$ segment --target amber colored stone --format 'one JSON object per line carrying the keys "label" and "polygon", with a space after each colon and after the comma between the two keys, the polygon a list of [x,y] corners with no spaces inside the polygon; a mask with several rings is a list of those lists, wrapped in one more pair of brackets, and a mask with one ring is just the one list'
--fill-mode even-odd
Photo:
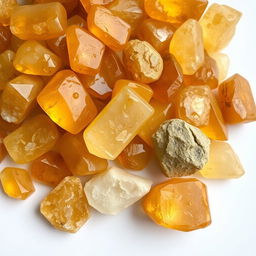
{"label": "amber colored stone", "polygon": [[86,11],[88,12],[91,7],[95,5],[106,5],[114,1],[115,0],[80,0],[81,3]]}
{"label": "amber colored stone", "polygon": [[180,26],[175,32],[171,41],[169,51],[175,57],[182,68],[184,75],[192,75],[203,65],[204,61],[204,48],[203,43],[202,30],[199,23],[195,20],[189,19]]}
{"label": "amber colored stone", "polygon": [[21,75],[8,82],[6,85],[1,96],[1,101],[0,112],[2,119],[10,123],[14,123],[18,124],[22,122],[29,114],[35,105],[36,103],[36,98],[43,86],[43,82],[41,78],[33,76],[27,75]]}
{"label": "amber colored stone", "polygon": [[235,34],[236,26],[240,19],[242,15],[239,11],[232,8],[226,5],[221,5],[214,3],[208,9],[200,21],[200,24],[203,30],[204,46],[208,53],[218,52],[227,46]]}
{"label": "amber colored stone", "polygon": [[74,233],[78,231],[85,223],[89,217],[89,212],[87,200],[84,192],[82,186],[80,179],[76,177],[69,176],[63,179],[59,185],[55,188],[45,197],[41,203],[40,207],[40,211],[43,216],[49,221],[52,226],[59,230],[67,232]]}
{"label": "amber colored stone", "polygon": [[102,6],[92,6],[88,14],[87,20],[89,31],[102,41],[106,45],[110,48],[115,51],[122,50],[125,46],[129,39],[131,31],[130,25],[118,17],[114,15],[111,11]]}
{"label": "amber colored stone", "polygon": [[151,158],[151,149],[140,137],[136,136],[122,152],[118,157],[117,160],[122,167],[125,168],[133,170],[142,170],[146,167],[149,162]]}
{"label": "amber colored stone", "polygon": [[70,65],[73,70],[79,73],[90,75],[94,75],[99,72],[102,59],[105,50],[105,46],[99,40],[94,37],[86,30],[76,25],[68,27],[66,32],[67,38],[67,42],[69,57]]}
{"label": "amber colored stone", "polygon": [[50,76],[57,72],[62,66],[62,63],[60,58],[45,47],[36,41],[25,41],[19,48],[16,53],[15,58],[13,62],[14,67],[19,71],[26,74],[46,76]]}
{"label": "amber colored stone", "polygon": [[7,153],[6,149],[4,145],[3,140],[6,136],[6,133],[2,131],[0,131],[0,164],[5,157],[6,157]]}
{"label": "amber colored stone", "polygon": [[3,188],[4,192],[10,197],[17,199],[24,200],[28,197],[35,191],[30,174],[29,173],[29,172],[23,169],[11,167],[6,167],[0,174],[0,178]]}
{"label": "amber colored stone", "polygon": [[23,123],[19,128],[14,131],[4,138],[4,144],[9,154],[14,161],[21,164],[30,162],[34,160],[39,157],[53,148],[55,144],[58,139],[59,135],[57,128],[46,115],[38,115]]}
{"label": "amber colored stone", "polygon": [[10,24],[10,19],[12,12],[18,5],[16,0],[1,0],[0,3],[0,25],[2,25],[6,26]]}
{"label": "amber colored stone", "polygon": [[64,7],[60,3],[56,2],[51,3],[19,6],[13,12],[11,17],[10,28],[12,33],[19,38],[25,40],[45,40],[57,37],[64,34],[67,24],[67,15]]}
{"label": "amber colored stone", "polygon": [[230,64],[230,60],[227,54],[216,52],[218,53],[213,53],[210,55],[216,62],[218,70],[219,78],[218,76],[219,83],[225,80],[228,74]]}
{"label": "amber colored stone", "polygon": [[94,76],[82,75],[79,76],[80,79],[84,86],[86,86],[87,90],[92,96],[101,100],[105,100],[110,98],[111,97],[112,89],[116,81],[120,79],[125,78],[125,71],[123,66],[117,55],[112,51],[108,49],[107,49],[104,54],[102,61],[101,67],[99,73]]}
{"label": "amber colored stone", "polygon": [[1,53],[7,49],[9,47],[11,38],[11,33],[9,29],[9,28],[2,26],[0,26],[0,53]]}
{"label": "amber colored stone", "polygon": [[153,146],[152,140],[152,136],[163,122],[173,117],[172,108],[172,103],[170,104],[164,104],[158,101],[153,98],[150,102],[150,104],[153,108],[154,109],[154,113],[151,117],[143,126],[140,130],[139,134],[138,134],[148,145]]}
{"label": "amber colored stone", "polygon": [[150,101],[153,95],[153,91],[149,85],[144,84],[129,80],[119,80],[115,83],[114,88],[112,94],[112,98],[116,96],[124,87],[127,87],[133,90],[148,102]]}
{"label": "amber colored stone", "polygon": [[154,111],[152,107],[141,97],[130,88],[124,88],[117,96],[112,99],[109,103],[99,114],[89,126],[84,130],[84,140],[90,153],[104,159],[114,160],[134,138],[145,123],[152,115]]}
{"label": "amber colored stone", "polygon": [[131,34],[134,35],[136,29],[141,22],[142,22],[146,15],[144,9],[144,0],[116,0],[107,6],[107,7],[113,14],[119,17],[126,22],[131,26]]}
{"label": "amber colored stone", "polygon": [[170,42],[174,32],[174,29],[170,23],[159,21],[152,19],[146,19],[142,21],[137,30],[137,35],[140,40],[146,41],[152,45],[158,52],[163,53],[169,48]]}
{"label": "amber colored stone", "polygon": [[59,151],[62,156],[68,167],[74,175],[83,176],[87,175],[91,175],[102,172],[106,170],[108,166],[108,161],[100,158],[89,153],[83,140],[82,136],[81,134],[75,136],[67,133],[65,133],[59,141],[58,145]]}
{"label": "amber colored stone", "polygon": [[219,106],[213,94],[208,86],[187,86],[180,91],[176,98],[175,103],[175,107],[176,117],[181,119],[195,126],[200,128],[209,138],[216,140],[227,140],[227,130],[225,126],[224,120]]}
{"label": "amber colored stone", "polygon": [[218,96],[221,108],[225,121],[230,124],[234,124],[248,122],[256,121],[256,107],[251,88],[248,81],[245,78],[238,74],[236,74],[231,77],[223,82],[218,89]]}
{"label": "amber colored stone", "polygon": [[10,50],[7,50],[0,54],[0,90],[3,90],[5,86],[6,83],[15,76],[16,71],[13,65],[13,61],[15,57],[15,53],[14,52]]}
{"label": "amber colored stone", "polygon": [[244,170],[238,156],[236,154],[228,143],[220,141],[211,141],[209,162],[208,160],[208,162],[202,170],[200,170],[198,174],[199,174],[205,178],[212,179],[228,179],[239,178],[245,174]]}
{"label": "amber colored stone", "polygon": [[159,101],[165,104],[172,102],[173,99],[175,95],[182,85],[183,81],[183,75],[182,70],[179,64],[176,60],[174,56],[170,55],[165,55],[163,58],[164,64],[164,68],[161,76],[159,80],[151,84],[152,87],[154,92],[154,96],[153,97]]}
{"label": "amber colored stone", "polygon": [[211,224],[211,216],[208,201],[207,190],[206,185],[194,178],[174,178],[153,187],[151,190],[145,197],[143,204],[144,211],[154,222],[163,227],[187,232],[206,227]]}
{"label": "amber colored stone", "polygon": [[189,76],[189,75],[184,76],[184,84],[187,85],[207,85],[212,89],[214,89],[218,87],[219,81],[219,74],[218,67],[216,61],[212,58],[205,52],[205,57],[203,65],[195,72],[195,74]]}
{"label": "amber colored stone", "polygon": [[72,173],[70,172],[61,156],[57,153],[52,151],[50,151],[33,161],[30,167],[30,172],[33,179],[41,183],[54,187],[58,185],[64,178],[68,176],[72,176]]}
{"label": "amber colored stone", "polygon": [[152,18],[158,20],[172,23],[176,23],[180,24],[184,22],[188,19],[190,18],[194,19],[199,20],[201,16],[206,8],[208,4],[208,0],[185,0],[187,1],[181,0],[144,0],[145,10],[148,15]]}
{"label": "amber colored stone", "polygon": [[71,133],[76,134],[80,132],[87,125],[92,121],[97,114],[97,110],[91,98],[87,92],[74,72],[70,70],[64,70],[57,73],[40,93],[37,99],[38,103],[41,107],[54,122],[64,129]]}
{"label": "amber colored stone", "polygon": [[10,41],[10,49],[15,52],[17,51],[20,46],[24,43],[24,40],[20,39],[14,35],[12,33]]}

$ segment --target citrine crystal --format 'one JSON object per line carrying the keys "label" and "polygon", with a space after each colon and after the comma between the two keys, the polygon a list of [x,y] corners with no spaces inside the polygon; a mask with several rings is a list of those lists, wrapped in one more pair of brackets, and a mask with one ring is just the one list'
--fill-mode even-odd
{"label": "citrine crystal", "polygon": [[10,24],[10,19],[12,12],[18,5],[17,1],[15,0],[1,0],[0,3],[0,24],[6,26]]}

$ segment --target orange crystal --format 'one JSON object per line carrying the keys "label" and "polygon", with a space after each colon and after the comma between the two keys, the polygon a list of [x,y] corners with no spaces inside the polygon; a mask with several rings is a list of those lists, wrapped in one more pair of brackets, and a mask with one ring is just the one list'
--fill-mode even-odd
{"label": "orange crystal", "polygon": [[6,26],[10,24],[10,19],[12,12],[18,5],[17,1],[15,0],[1,0],[0,3],[0,25],[2,25]]}
{"label": "orange crystal", "polygon": [[11,33],[8,27],[0,26],[0,53],[1,53],[7,49],[9,47],[11,38]]}
{"label": "orange crystal", "polygon": [[146,214],[156,223],[166,228],[168,228],[186,232],[206,227],[211,224],[211,216],[208,201],[207,190],[206,185],[194,178],[173,178],[152,188],[150,192],[146,196],[143,202],[143,207]]}
{"label": "orange crystal", "polygon": [[225,121],[230,124],[234,124],[248,122],[256,121],[256,107],[252,92],[249,83],[245,78],[238,74],[236,74],[231,77],[223,82],[218,89],[218,93],[220,105]]}

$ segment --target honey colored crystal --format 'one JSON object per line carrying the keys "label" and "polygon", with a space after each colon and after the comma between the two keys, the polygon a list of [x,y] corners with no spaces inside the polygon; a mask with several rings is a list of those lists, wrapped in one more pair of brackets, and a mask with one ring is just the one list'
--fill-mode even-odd
{"label": "honey colored crystal", "polygon": [[1,53],[7,49],[9,47],[11,38],[11,33],[8,27],[0,26],[0,53]]}
{"label": "honey colored crystal", "polygon": [[83,176],[96,174],[102,172],[106,170],[108,166],[107,160],[98,157],[89,153],[81,135],[74,136],[66,132],[61,138],[58,145],[59,151],[63,158],[65,162],[74,175]]}
{"label": "honey colored crystal", "polygon": [[30,119],[25,122],[18,128],[4,138],[4,144],[9,154],[14,161],[19,164],[28,163],[34,160],[39,157],[53,148],[55,144],[58,139],[59,135],[57,128],[46,115],[40,114]]}
{"label": "honey colored crystal", "polygon": [[87,19],[89,31],[102,41],[106,45],[113,50],[116,51],[122,50],[125,46],[129,39],[131,31],[130,25],[118,17],[114,15],[111,11],[106,8],[102,6],[94,6],[90,8]]}
{"label": "honey colored crystal", "polygon": [[22,73],[33,75],[50,76],[57,72],[62,66],[62,62],[60,58],[45,47],[37,41],[25,41],[19,48],[16,53],[15,60],[14,58],[13,64],[16,69],[17,70]]}
{"label": "honey colored crystal", "polygon": [[129,144],[149,118],[151,117],[154,112],[153,108],[141,97],[130,88],[125,88],[116,96],[110,102],[84,131],[84,140],[90,153],[104,159],[114,160],[124,149]]}
{"label": "honey colored crystal", "polygon": [[11,17],[10,28],[12,33],[19,38],[23,40],[45,40],[57,37],[64,34],[67,24],[67,15],[64,7],[60,3],[56,2],[51,3],[31,5],[25,5],[15,8],[13,12]]}
{"label": "honey colored crystal", "polygon": [[227,55],[223,53],[220,53],[216,52],[218,53],[213,53],[210,55],[216,62],[218,70],[218,81],[221,82],[225,80],[228,74],[230,64],[230,60],[228,56],[229,55]]}
{"label": "honey colored crystal", "polygon": [[186,232],[204,228],[211,224],[211,219],[206,186],[201,182],[194,178],[173,178],[152,188],[150,192],[146,196],[143,202],[143,207],[146,214],[156,223],[166,228],[168,228]]}
{"label": "honey colored crystal", "polygon": [[30,174],[29,173],[29,172],[23,169],[11,167],[6,167],[0,174],[0,178],[3,188],[4,192],[10,197],[17,199],[24,200],[28,197],[35,191]]}
{"label": "honey colored crystal", "polygon": [[227,46],[235,34],[236,26],[242,16],[241,12],[238,11],[226,5],[220,5],[215,3],[210,6],[200,21],[200,24],[203,30],[204,46],[207,52],[210,53],[218,52]]}
{"label": "honey colored crystal", "polygon": [[232,148],[228,143],[220,141],[213,141],[211,142],[210,151],[210,157],[208,162],[204,167],[203,169],[199,171],[199,174],[203,176],[204,178],[213,179],[227,179],[238,178],[244,175],[244,170],[240,161],[238,157],[235,153]]}
{"label": "honey colored crystal", "polygon": [[63,179],[59,185],[55,188],[45,197],[41,203],[40,207],[40,211],[43,216],[48,220],[53,227],[59,230],[67,232],[74,233],[78,231],[85,223],[89,217],[89,212],[87,200],[83,190],[81,182],[79,178],[70,176]]}
{"label": "honey colored crystal", "polygon": [[236,74],[231,77],[223,82],[218,89],[218,96],[221,108],[225,121],[230,124],[234,124],[248,122],[256,121],[256,107],[251,88],[248,81],[245,78],[238,74]]}
{"label": "honey colored crystal", "polygon": [[1,101],[0,112],[2,119],[10,123],[20,124],[30,113],[36,103],[36,98],[43,86],[42,78],[28,75],[21,75],[8,82],[6,85],[1,96]]}
{"label": "honey colored crystal", "polygon": [[6,26],[10,24],[10,19],[12,12],[18,5],[16,0],[1,0],[0,3],[0,25],[2,25]]}
{"label": "honey colored crystal", "polygon": [[203,43],[202,30],[199,23],[195,20],[189,19],[180,26],[175,32],[171,41],[169,50],[171,54],[175,57],[182,68],[184,75],[192,75],[203,65],[204,61],[204,48]]}
{"label": "honey colored crystal", "polygon": [[39,95],[37,99],[38,103],[40,106],[54,122],[64,129],[74,134],[78,133],[88,125],[94,118],[97,114],[97,110],[90,96],[87,92],[74,72],[70,70],[62,70],[56,74],[44,88]]}

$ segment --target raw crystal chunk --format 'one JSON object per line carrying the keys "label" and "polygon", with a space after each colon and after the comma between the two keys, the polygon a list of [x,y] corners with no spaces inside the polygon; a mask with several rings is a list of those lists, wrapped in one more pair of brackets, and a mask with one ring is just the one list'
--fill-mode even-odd
{"label": "raw crystal chunk", "polygon": [[6,136],[5,132],[1,131],[0,132],[0,164],[5,157],[6,157],[7,153],[6,149],[4,145],[3,140]]}
{"label": "raw crystal chunk", "polygon": [[11,38],[11,33],[8,27],[0,26],[0,53],[1,53],[7,49],[9,47]]}
{"label": "raw crystal chunk", "polygon": [[95,35],[98,38],[106,45],[110,48],[115,51],[122,50],[125,46],[129,39],[131,31],[130,25],[118,17],[114,15],[111,11],[101,6],[95,6],[91,7],[87,17],[88,27],[91,33]]}
{"label": "raw crystal chunk", "polygon": [[227,179],[238,178],[244,175],[244,170],[238,157],[228,143],[220,141],[213,141],[211,142],[210,151],[210,155],[208,163],[207,163],[203,169],[199,171],[199,174],[206,178],[211,179]]}
{"label": "raw crystal chunk", "polygon": [[106,172],[95,176],[85,184],[84,190],[88,200],[88,203],[94,208],[103,214],[111,215],[115,215],[124,209],[130,206],[140,199],[149,192],[152,183],[150,180],[137,176],[130,174],[124,170],[113,167]]}
{"label": "raw crystal chunk", "polygon": [[112,94],[112,98],[116,96],[122,89],[126,87],[130,88],[138,94],[148,102],[149,102],[153,95],[153,91],[150,86],[129,80],[118,80],[115,84]]}
{"label": "raw crystal chunk", "polygon": [[69,170],[64,162],[63,158],[57,153],[52,151],[49,151],[43,155],[32,162],[30,169],[31,174],[33,179],[44,184],[54,187],[58,185],[66,176],[72,176],[72,174]]}
{"label": "raw crystal chunk", "polygon": [[151,83],[158,80],[162,74],[163,68],[163,60],[161,56],[150,44],[145,41],[135,40],[130,40],[127,44],[124,50],[123,60],[126,67],[130,73],[134,80],[143,83]]}
{"label": "raw crystal chunk", "polygon": [[151,149],[140,137],[136,136],[122,152],[118,157],[117,159],[120,165],[124,168],[130,169],[133,170],[142,170],[146,167],[149,162],[151,158]]}
{"label": "raw crystal chunk", "polygon": [[158,52],[163,53],[169,48],[170,42],[174,32],[174,29],[170,23],[159,21],[152,19],[145,19],[140,25],[137,31],[137,35],[140,40],[145,41],[146,41],[152,45]]}
{"label": "raw crystal chunk", "polygon": [[116,96],[110,102],[84,131],[84,139],[90,153],[104,159],[114,160],[132,140],[137,134],[147,120],[151,117],[154,112],[153,108],[141,97],[130,88],[125,88]]}
{"label": "raw crystal chunk", "polygon": [[13,64],[16,69],[22,73],[34,75],[46,76],[50,76],[57,72],[61,68],[62,64],[61,59],[37,41],[26,41],[21,45],[17,51]]}
{"label": "raw crystal chunk", "polygon": [[2,25],[6,26],[10,24],[10,19],[12,12],[18,5],[16,1],[17,0],[1,0],[0,3],[0,25]]}
{"label": "raw crystal chunk", "polygon": [[218,70],[218,81],[221,82],[226,79],[226,78],[228,74],[230,64],[230,60],[228,56],[227,54],[221,53],[216,52],[218,53],[213,53],[210,55],[216,62]]}
{"label": "raw crystal chunk", "polygon": [[59,185],[55,188],[45,197],[41,203],[40,208],[41,213],[50,223],[54,227],[59,230],[67,232],[74,233],[78,231],[85,223],[89,217],[89,212],[87,200],[83,190],[81,182],[79,178],[75,177],[65,177]]}
{"label": "raw crystal chunk", "polygon": [[106,5],[114,1],[115,0],[80,0],[82,5],[83,5],[84,9],[88,12],[91,6],[98,5]]}
{"label": "raw crystal chunk", "polygon": [[57,2],[42,4],[30,5],[26,5],[20,6],[14,9],[12,13],[10,24],[10,28],[13,34],[19,38],[25,40],[45,40],[57,37],[64,34],[67,24],[67,15],[65,9],[61,4]]}
{"label": "raw crystal chunk", "polygon": [[204,59],[204,48],[203,43],[202,30],[199,23],[195,20],[189,19],[178,28],[175,32],[171,41],[169,50],[171,54],[175,57],[182,68],[184,75],[192,75],[203,65]]}
{"label": "raw crystal chunk", "polygon": [[177,92],[181,87],[183,82],[183,77],[182,70],[180,66],[173,55],[166,55],[163,57],[164,67],[164,68],[161,76],[158,81],[155,82],[151,84],[152,87],[154,91],[154,95],[153,97],[159,101],[165,104],[171,103]]}
{"label": "raw crystal chunk", "polygon": [[17,129],[8,135],[4,140],[4,144],[9,154],[14,161],[21,164],[30,162],[34,160],[39,157],[53,148],[59,136],[57,128],[46,115],[41,114],[34,117],[30,119],[25,122]]}
{"label": "raw crystal chunk", "polygon": [[17,199],[24,200],[28,197],[35,191],[30,174],[26,170],[17,168],[10,167],[6,167],[0,174],[0,178],[3,188],[4,192],[10,197]]}
{"label": "raw crystal chunk", "polygon": [[1,103],[0,112],[2,119],[10,123],[14,123],[18,124],[22,122],[30,113],[36,103],[36,98],[43,86],[42,78],[28,75],[21,75],[8,82],[6,85],[1,96]]}
{"label": "raw crystal chunk", "polygon": [[249,83],[245,78],[238,74],[235,74],[220,85],[218,89],[218,93],[220,105],[224,118],[227,123],[234,124],[239,123],[256,121],[256,107],[252,92]]}
{"label": "raw crystal chunk", "polygon": [[108,166],[108,161],[100,158],[89,153],[84,142],[82,137],[80,134],[75,136],[68,133],[65,133],[61,138],[58,145],[59,151],[63,158],[65,162],[74,175],[83,176],[87,175],[91,175],[102,172],[106,170]]}
{"label": "raw crystal chunk", "polygon": [[162,21],[167,21],[171,23],[176,23],[180,24],[186,21],[187,19],[192,18],[198,20],[199,20],[201,16],[206,8],[208,4],[208,0],[153,0],[155,1],[149,0],[144,0],[145,8],[146,11],[149,16],[154,19]]}
{"label": "raw crystal chunk", "polygon": [[203,168],[203,166],[207,163],[209,156],[210,144],[210,140],[197,128],[179,119],[172,119],[164,122],[152,137],[153,142],[156,155],[162,168],[162,172],[168,177],[176,177],[187,176],[193,174],[197,171]]}
{"label": "raw crystal chunk", "polygon": [[105,50],[105,46],[97,39],[91,35],[88,31],[76,25],[72,25],[74,26],[68,27],[66,34],[67,34],[67,44],[69,56],[70,64],[71,68],[76,72],[84,74],[93,75],[97,74],[99,71],[103,55]]}
{"label": "raw crystal chunk", "polygon": [[220,5],[215,3],[210,6],[200,21],[200,24],[203,30],[204,46],[208,53],[217,52],[221,50],[227,46],[235,34],[236,26],[240,19],[242,15],[240,12],[228,6],[224,5]]}
{"label": "raw crystal chunk", "polygon": [[194,178],[174,178],[158,185],[152,188],[149,194],[145,198],[143,202],[143,207],[146,214],[156,223],[164,227],[186,232],[206,227],[211,224],[211,216],[208,201],[207,190],[206,185]]}
{"label": "raw crystal chunk", "polygon": [[228,136],[223,117],[219,106],[213,94],[208,86],[187,86],[181,90],[176,98],[175,107],[175,116],[191,124],[200,128],[209,138],[217,140],[227,140],[227,136]]}
{"label": "raw crystal chunk", "polygon": [[74,134],[78,133],[88,125],[94,118],[97,114],[97,110],[91,98],[83,86],[74,72],[70,70],[62,70],[55,75],[41,92],[37,99],[38,103],[41,107],[54,122],[64,129]]}

